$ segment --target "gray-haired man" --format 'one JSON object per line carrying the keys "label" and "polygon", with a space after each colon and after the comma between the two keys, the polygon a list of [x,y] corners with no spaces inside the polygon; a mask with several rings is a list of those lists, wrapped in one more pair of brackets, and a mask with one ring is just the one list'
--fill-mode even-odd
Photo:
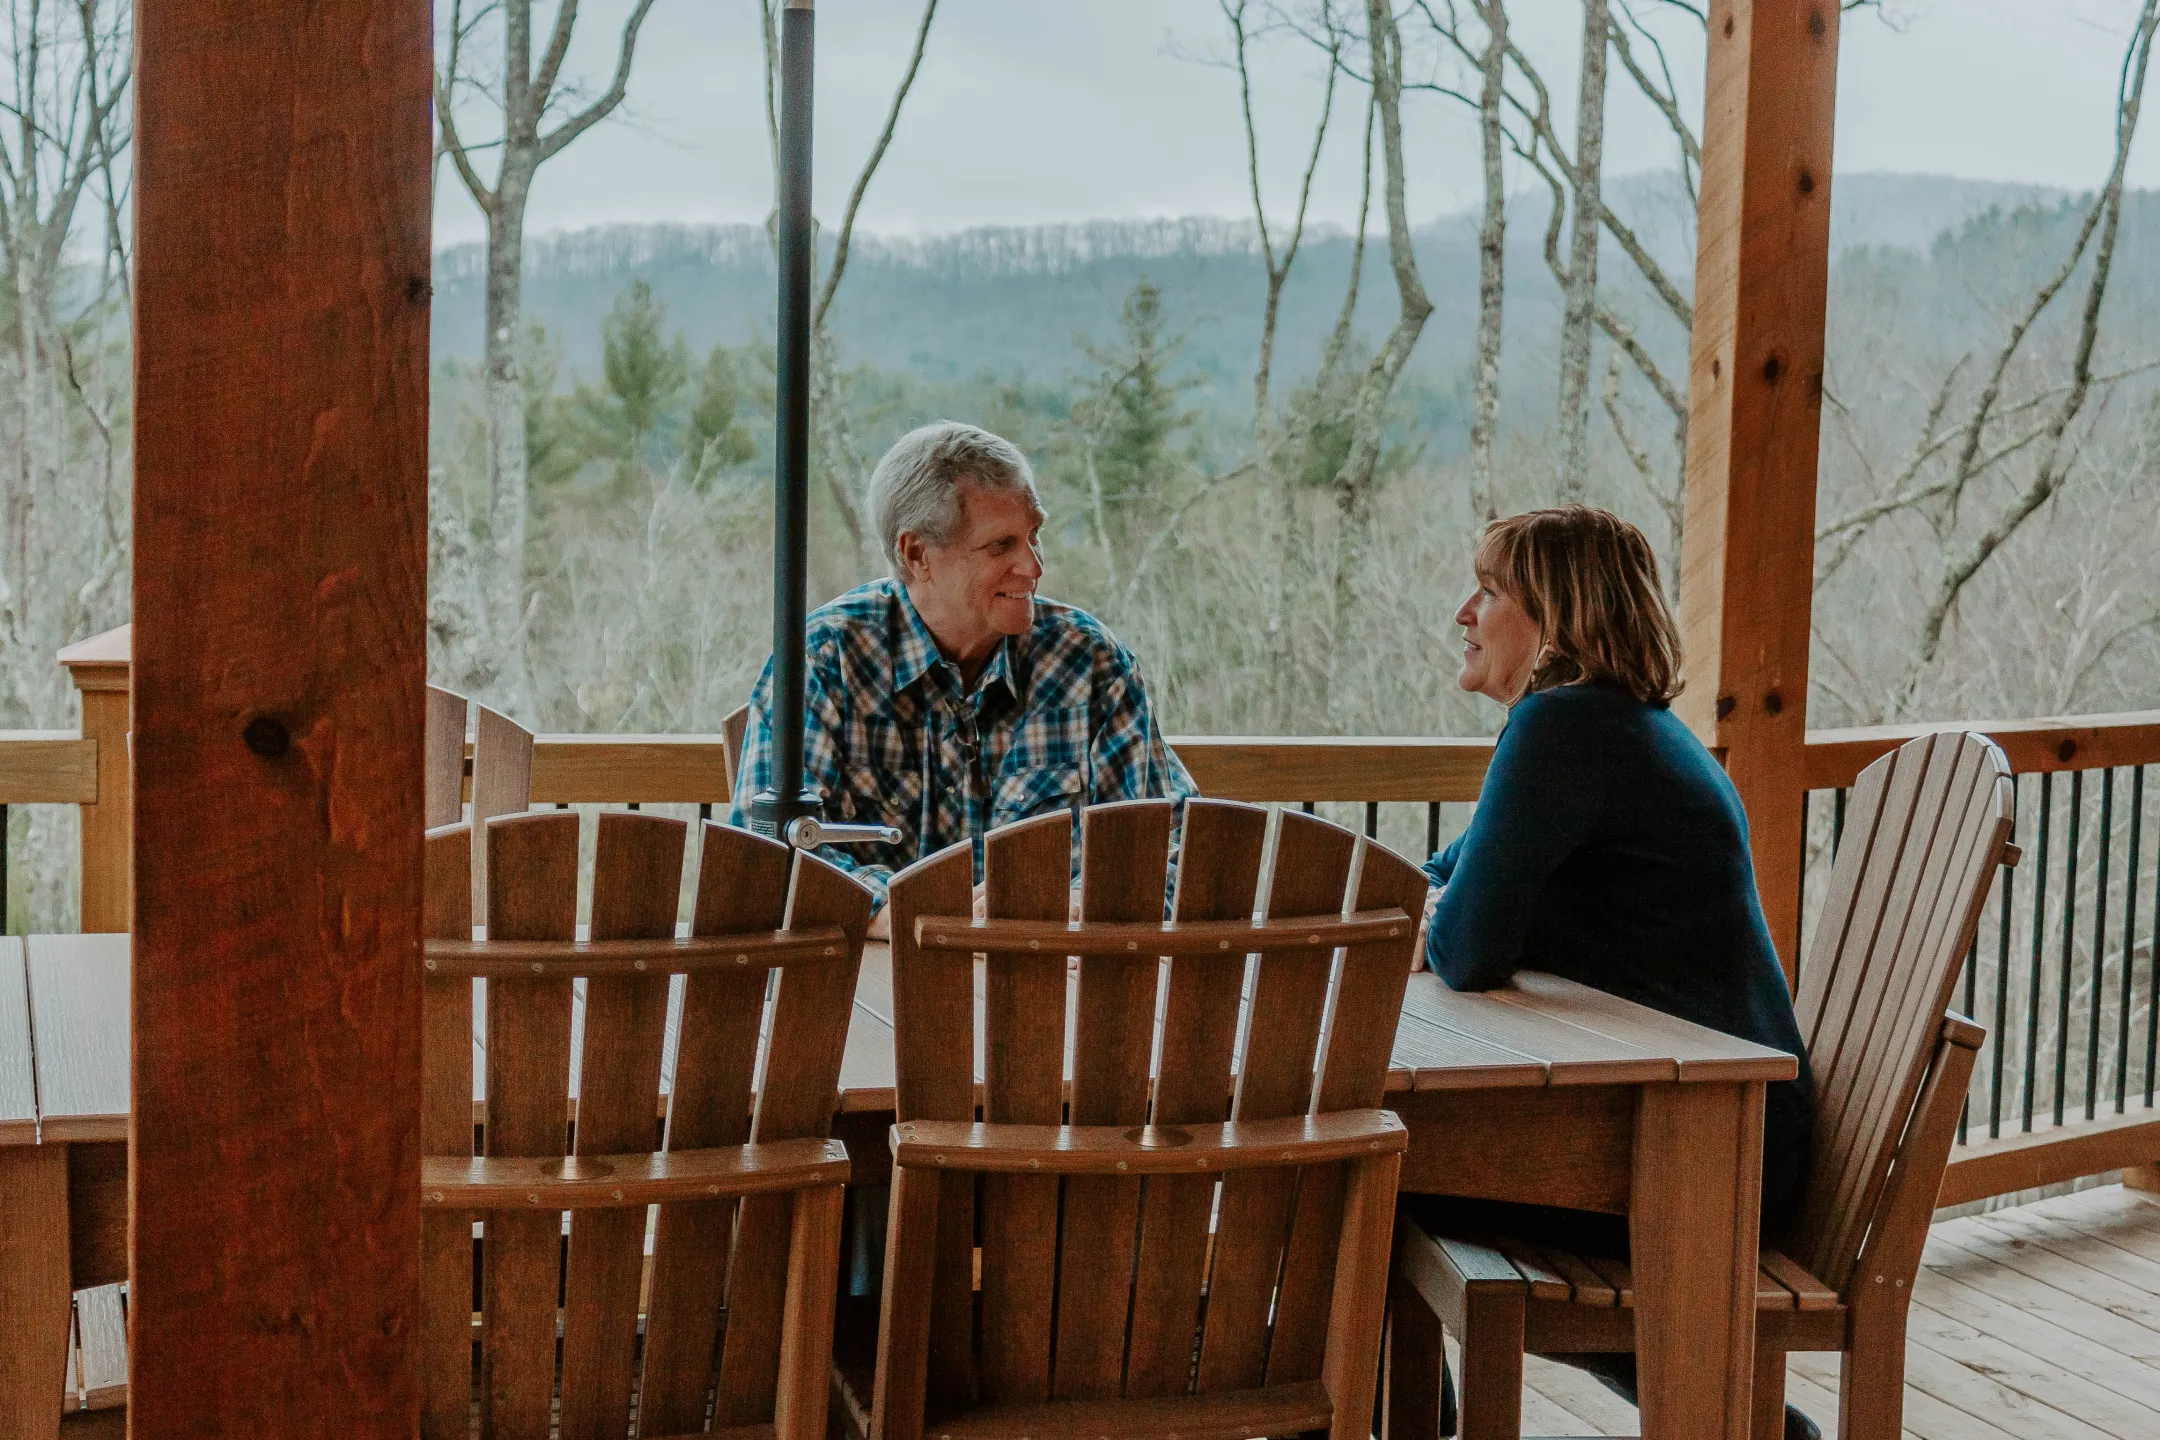
{"label": "gray-haired man", "polygon": [[[971,425],[941,421],[906,434],[882,458],[869,480],[869,510],[892,574],[845,593],[808,616],[804,754],[806,783],[823,788],[828,821],[891,825],[903,833],[900,843],[821,851],[881,895],[892,872],[916,859],[1015,820],[1081,803],[1193,794],[1189,776],[1161,739],[1134,656],[1097,620],[1076,608],[1038,597],[1042,509],[1028,461],[1010,442]],[[751,798],[771,783],[770,662],[754,692],[731,821],[746,826]]]}

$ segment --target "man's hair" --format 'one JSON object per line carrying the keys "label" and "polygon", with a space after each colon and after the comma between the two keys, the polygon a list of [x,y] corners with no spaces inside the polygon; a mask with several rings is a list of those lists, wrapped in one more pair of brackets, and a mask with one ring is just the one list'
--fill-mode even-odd
{"label": "man's hair", "polygon": [[1042,507],[1032,470],[1025,456],[1011,442],[971,424],[940,420],[905,434],[881,458],[869,478],[867,499],[872,522],[894,577],[901,577],[904,569],[897,542],[901,533],[912,531],[933,544],[949,544],[957,533],[962,515],[961,485],[970,484],[988,490],[1024,490],[1039,511]]}
{"label": "man's hair", "polygon": [[1588,680],[1610,681],[1645,703],[1663,705],[1681,692],[1681,644],[1663,591],[1655,553],[1639,528],[1606,511],[1578,504],[1527,512],[1488,523],[1479,539],[1474,564],[1480,582],[1516,601],[1539,628],[1541,645],[1525,694]]}

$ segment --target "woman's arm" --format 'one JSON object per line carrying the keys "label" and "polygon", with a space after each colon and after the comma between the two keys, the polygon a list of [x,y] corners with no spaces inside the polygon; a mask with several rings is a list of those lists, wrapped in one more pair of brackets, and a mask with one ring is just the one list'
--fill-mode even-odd
{"label": "woman's arm", "polygon": [[1478,990],[1501,985],[1520,965],[1525,937],[1553,872],[1591,836],[1602,802],[1594,735],[1583,733],[1594,712],[1564,696],[1538,695],[1519,702],[1499,740],[1470,827],[1450,850],[1454,864],[1427,931],[1426,961],[1453,989]]}

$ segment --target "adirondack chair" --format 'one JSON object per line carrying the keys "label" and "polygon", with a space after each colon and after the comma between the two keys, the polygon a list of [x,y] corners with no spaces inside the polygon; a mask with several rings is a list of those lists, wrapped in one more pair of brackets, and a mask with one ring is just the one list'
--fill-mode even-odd
{"label": "adirondack chair", "polygon": [[[1263,922],[1252,919],[1268,822],[1264,809],[1195,799],[1183,811],[1173,923],[1162,921],[1174,803],[1137,800],[1084,811],[1081,921],[1068,924],[1073,818],[1063,812],[1004,827],[985,838],[986,920],[972,921],[970,848],[960,844],[903,870],[891,883],[897,1102],[884,1294],[874,1377],[839,1375],[850,1428],[887,1440],[970,1436],[1262,1437],[1318,1430],[1363,1437],[1371,1411],[1396,1179],[1407,1132],[1379,1106],[1425,882],[1416,868],[1379,846],[1310,816],[1282,816]],[[1259,954],[1241,1068],[1232,1065],[1248,954]],[[980,1056],[982,1125],[970,1057]],[[972,956],[986,956],[979,999]],[[1074,1009],[1068,1090],[1067,1007]]]}
{"label": "adirondack chair", "polygon": [[424,814],[427,829],[457,823],[463,816],[466,741],[470,704],[465,696],[433,685],[427,686],[424,755]]}
{"label": "adirondack chair", "polygon": [[[1993,742],[1969,732],[1921,736],[1869,766],[1858,778],[1826,899],[1795,1002],[1817,1087],[1813,1164],[1794,1228],[1760,1255],[1753,1435],[1759,1440],[1781,1437],[1787,1352],[1841,1351],[1840,1440],[1896,1440],[1902,1425],[1906,1318],[1916,1271],[1983,1029],[1946,1009],[1996,868],[2019,858],[2010,840],[2014,792],[2006,759]],[[1392,1287],[1390,1440],[1427,1440],[1433,1432],[1442,1325],[1463,1345],[1461,1433],[1464,1440],[1519,1436],[1523,1353],[1631,1352],[1636,1342],[1628,1266],[1489,1237],[1430,1235],[1405,1219]]]}
{"label": "adirondack chair", "polygon": [[[427,835],[422,1190],[422,1436],[464,1439],[476,1404],[484,1436],[547,1437],[557,1391],[562,1440],[608,1437],[678,1435],[704,1430],[710,1398],[716,1427],[788,1440],[823,1440],[846,1150],[828,1135],[871,897],[840,870],[739,830],[705,825],[690,938],[675,938],[687,827],[669,818],[610,812],[598,818],[588,941],[578,941],[579,816],[547,811],[490,822],[488,938],[472,938],[469,823]],[[672,976],[683,976],[676,1066],[661,1135],[655,1124]],[[474,977],[487,978],[485,1117],[476,1128],[472,1069]],[[573,986],[583,994],[582,1053],[573,1070]],[[658,1210],[649,1269],[644,1250],[651,1206]]]}

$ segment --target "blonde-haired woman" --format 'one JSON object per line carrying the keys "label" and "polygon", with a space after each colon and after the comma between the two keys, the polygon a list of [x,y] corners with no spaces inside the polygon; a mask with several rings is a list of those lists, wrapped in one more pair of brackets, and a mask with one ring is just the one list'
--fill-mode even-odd
{"label": "blonde-haired woman", "polygon": [[[1762,1205],[1764,1232],[1775,1236],[1796,1209],[1811,1147],[1812,1081],[1784,976],[1760,909],[1742,805],[1723,768],[1668,707],[1680,690],[1680,646],[1650,545],[1636,527],[1600,509],[1572,506],[1522,513],[1488,525],[1475,552],[1476,590],[1453,617],[1465,635],[1459,685],[1509,707],[1472,824],[1425,868],[1439,891],[1428,921],[1425,962],[1456,990],[1497,987],[1519,968],[1545,970],[1800,1058],[1799,1078],[1767,1087]],[[1525,1233],[1579,1250],[1625,1255],[1626,1225],[1611,1218],[1526,1206],[1467,1208],[1439,1201],[1412,1212],[1437,1229],[1466,1222]],[[1632,1356],[1568,1357],[1632,1396]],[[1812,1435],[1807,1417],[1788,1411],[1788,1436]]]}

